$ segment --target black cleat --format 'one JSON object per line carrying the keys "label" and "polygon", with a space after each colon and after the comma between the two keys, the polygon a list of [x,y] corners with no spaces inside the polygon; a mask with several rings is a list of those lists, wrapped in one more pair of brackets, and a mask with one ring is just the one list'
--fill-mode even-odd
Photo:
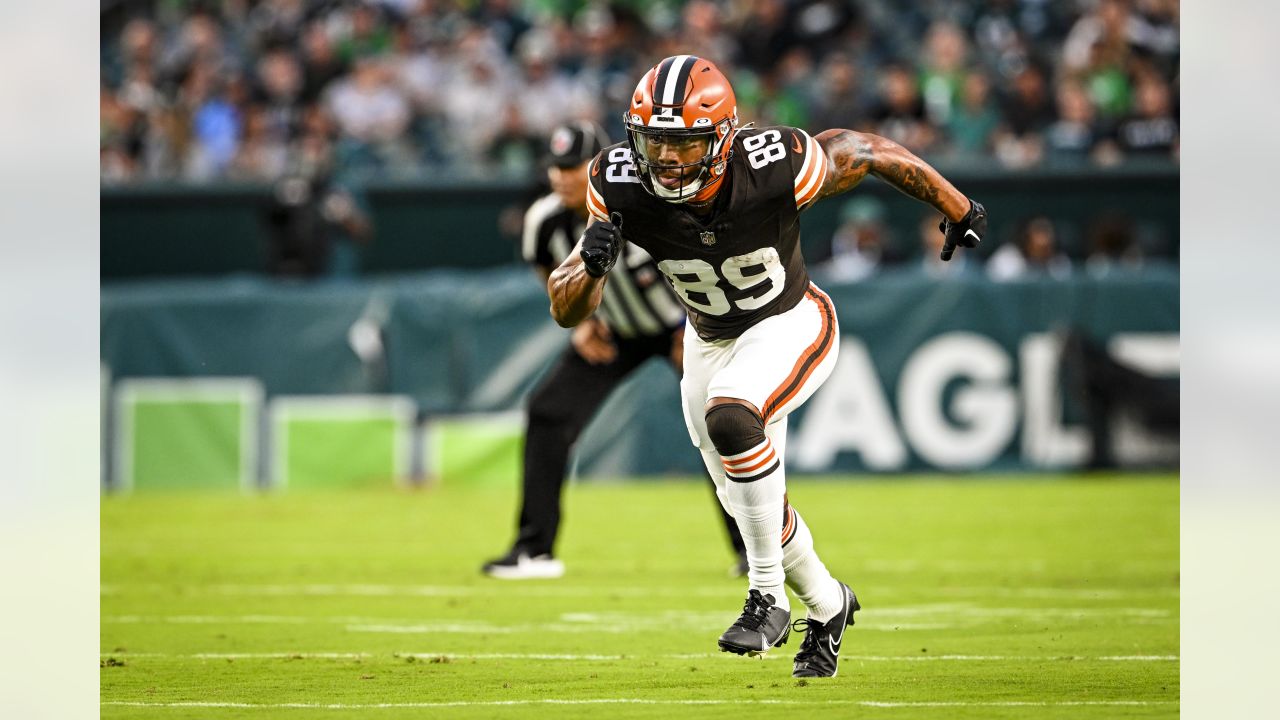
{"label": "black cleat", "polygon": [[722,651],[755,656],[764,654],[773,647],[785,644],[790,633],[790,611],[774,605],[776,599],[771,595],[762,595],[757,589],[751,589],[745,602],[742,615],[732,624],[718,640],[719,647]]}
{"label": "black cleat", "polygon": [[806,633],[799,650],[794,659],[793,677],[834,677],[837,673],[838,656],[841,648],[845,627],[854,625],[854,615],[861,607],[855,595],[847,585],[840,583],[844,594],[844,603],[842,609],[830,620],[824,623],[806,619],[797,620],[792,627],[797,631],[804,629]]}

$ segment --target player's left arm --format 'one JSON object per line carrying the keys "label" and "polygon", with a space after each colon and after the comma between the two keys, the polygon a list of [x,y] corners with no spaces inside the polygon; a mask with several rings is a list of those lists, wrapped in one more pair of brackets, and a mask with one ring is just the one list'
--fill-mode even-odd
{"label": "player's left arm", "polygon": [[825,175],[811,202],[848,191],[860,183],[868,174],[872,174],[906,194],[937,209],[945,218],[939,227],[946,237],[941,259],[949,260],[956,246],[975,247],[986,232],[987,218],[985,208],[962,193],[929,164],[895,142],[876,135],[841,129],[831,129],[814,136],[826,157]]}

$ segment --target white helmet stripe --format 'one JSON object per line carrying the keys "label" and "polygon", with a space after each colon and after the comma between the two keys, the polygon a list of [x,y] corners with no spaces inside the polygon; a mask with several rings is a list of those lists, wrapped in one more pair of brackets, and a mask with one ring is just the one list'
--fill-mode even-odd
{"label": "white helmet stripe", "polygon": [[[690,55],[678,55],[675,59],[667,74],[665,86],[662,90],[662,104],[669,105],[673,105],[679,100],[683,99],[683,96],[677,97],[677,87],[678,81],[682,75],[681,71],[685,63],[689,61]],[[687,82],[687,73],[685,76]]]}

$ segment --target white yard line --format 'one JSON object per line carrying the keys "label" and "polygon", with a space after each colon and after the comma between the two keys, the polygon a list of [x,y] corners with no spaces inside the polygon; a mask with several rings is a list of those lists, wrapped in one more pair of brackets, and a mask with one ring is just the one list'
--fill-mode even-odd
{"label": "white yard line", "polygon": [[[578,634],[587,632],[615,634],[650,630],[655,624],[672,629],[713,630],[720,628],[728,615],[721,612],[685,610],[668,610],[654,613],[588,612],[565,612],[553,621],[542,623],[505,624],[463,619],[425,622],[417,618],[392,618],[345,616],[222,615],[103,615],[102,624],[340,624],[353,633],[412,634],[504,634],[528,632]],[[985,607],[962,603],[907,605],[871,609],[861,614],[859,632],[927,631],[976,627],[1006,620],[1024,620],[1030,622],[1067,622],[1096,618],[1124,618],[1128,623],[1145,624],[1177,623],[1175,611],[1158,608],[1129,607],[1047,608]]]}
{"label": "white yard line", "polygon": [[[132,653],[128,652],[100,653],[101,657],[185,659],[244,659],[248,660],[297,659],[366,659],[380,657],[387,659],[411,658],[426,660],[441,658],[461,660],[511,659],[524,660],[605,661],[667,659],[685,660],[721,658],[737,660],[723,653],[695,653],[650,655],[626,654],[491,653],[467,653],[416,651],[393,653],[381,656],[370,653],[305,652],[215,653],[172,654],[158,653]],[[933,661],[978,662],[998,661],[1007,662],[1167,662],[1180,660],[1179,655],[1079,656],[951,655],[923,655],[901,656],[867,655],[846,655],[841,658],[846,661],[879,662],[926,662]],[[764,659],[791,659],[786,653],[766,655]]]}
{"label": "white yard line", "polygon": [[[360,584],[307,584],[285,585],[222,584],[208,585],[190,584],[176,585],[154,584],[105,584],[100,587],[100,595],[111,596],[135,593],[159,594],[298,597],[303,596],[414,597],[471,597],[510,596],[517,593],[511,584],[490,584],[453,586]],[[576,597],[615,596],[649,598],[654,596],[701,597],[735,596],[739,589],[727,587],[656,588],[599,586],[593,587],[559,585],[548,581],[529,581],[518,586],[518,595],[528,597]]]}
{"label": "white yard line", "polygon": [[347,710],[392,709],[541,705],[610,705],[619,704],[684,706],[723,705],[853,706],[889,708],[936,707],[1052,707],[1075,706],[1157,706],[1178,705],[1177,701],[1102,700],[1072,701],[976,701],[904,702],[861,700],[847,700],[721,699],[668,700],[632,698],[601,698],[580,700],[560,699],[503,700],[499,701],[460,701],[385,703],[255,703],[190,701],[178,702],[102,701],[103,706],[188,708],[291,709],[324,709]]}
{"label": "white yard line", "polygon": [[[513,593],[512,585],[487,583],[472,585],[310,584],[175,584],[153,583],[100,585],[100,594],[108,596],[131,594],[189,594],[248,596],[283,596],[442,597],[507,596]],[[934,590],[941,595],[1095,600],[1147,596],[1178,597],[1178,588],[1084,588],[945,586]],[[629,597],[673,596],[678,597],[717,597],[735,595],[736,589],[728,586],[666,587],[596,586],[562,585],[554,582],[532,581],[520,585],[519,595],[539,597],[577,597],[607,595]],[[918,593],[920,588],[876,586],[877,593],[882,596]]]}
{"label": "white yard line", "polygon": [[[118,615],[101,617],[101,624],[132,624],[153,625],[162,624],[197,625],[220,624],[274,624],[291,625],[314,624],[342,624],[347,632],[366,633],[423,635],[434,634],[482,634],[547,633],[570,634],[595,633],[618,634],[652,630],[652,623],[644,621],[644,617],[634,617],[626,623],[591,622],[562,622],[503,625],[479,621],[421,622],[410,619],[359,618],[335,616],[317,616],[313,617],[252,615],[241,616],[199,615],[159,616]],[[956,626],[944,623],[892,623],[882,625],[860,624],[859,629],[864,632],[949,629]],[[719,631],[723,624],[722,620],[731,616],[725,615],[715,622],[697,619],[693,622],[667,623],[672,627],[694,630]]]}

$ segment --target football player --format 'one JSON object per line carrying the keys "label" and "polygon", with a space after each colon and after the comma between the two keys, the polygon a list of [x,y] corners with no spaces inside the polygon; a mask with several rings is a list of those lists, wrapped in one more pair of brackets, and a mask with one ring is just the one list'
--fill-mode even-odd
{"label": "football player", "polygon": [[846,626],[852,625],[860,603],[848,585],[834,579],[814,550],[813,537],[800,514],[787,501],[783,463],[787,415],[808,399],[833,371],[840,343],[833,302],[809,280],[799,246],[799,214],[818,200],[850,190],[870,173],[942,213],[942,259],[949,260],[958,247],[976,247],[986,229],[986,212],[921,159],[883,137],[836,128],[811,136],[800,128],[740,126],[734,92],[725,76],[710,62],[694,55],[666,57],[640,79],[624,117],[628,141],[605,148],[591,163],[587,205],[594,219],[569,257],[552,273],[548,284],[552,315],[562,326],[575,326],[590,316],[610,287],[609,269],[635,245],[647,251],[688,311],[681,392],[688,433],[717,484],[718,496],[741,530],[749,557],[748,592],[743,611],[717,641],[722,651],[758,655],[786,641],[793,626],[785,582],[807,610],[794,629],[806,632],[792,667],[796,677],[834,676]]}
{"label": "football player", "polygon": [[[562,577],[565,567],[552,551],[559,529],[561,496],[570,449],[600,405],[617,386],[651,357],[667,359],[680,373],[685,313],[649,256],[637,246],[629,246],[611,276],[610,284],[597,311],[574,327],[569,348],[531,394],[528,407],[521,503],[516,541],[506,555],[484,564],[481,570],[489,576],[507,579]],[[588,163],[609,142],[602,129],[587,121],[557,127],[550,136],[548,177],[553,191],[535,202],[525,214],[522,254],[545,282],[556,267],[566,259],[589,220],[586,204]],[[738,559],[731,571],[740,576],[746,573],[745,549],[735,521],[721,510],[722,519]]]}

